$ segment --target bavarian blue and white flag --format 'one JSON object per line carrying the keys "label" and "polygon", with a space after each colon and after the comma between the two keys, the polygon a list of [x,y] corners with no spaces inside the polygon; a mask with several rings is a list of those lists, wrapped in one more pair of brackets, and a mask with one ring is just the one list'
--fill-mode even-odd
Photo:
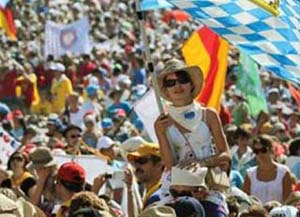
{"label": "bavarian blue and white flag", "polygon": [[45,36],[44,55],[46,58],[49,55],[53,55],[57,57],[61,56],[67,53],[71,53],[74,55],[78,55],[91,52],[91,46],[89,40],[89,22],[87,17],[80,18],[81,19],[70,24],[64,25],[57,24],[51,21],[46,22],[45,32]]}
{"label": "bavarian blue and white flag", "polygon": [[10,1],[11,0],[0,0],[0,7],[2,7],[4,9],[6,6]]}
{"label": "bavarian blue and white flag", "polygon": [[167,8],[172,8],[173,6],[173,5],[169,3],[165,0],[142,0],[141,3],[141,9],[142,11],[158,9]]}
{"label": "bavarian blue and white flag", "polygon": [[250,56],[259,64],[274,73],[281,78],[295,82],[299,84],[300,80],[300,1],[298,0],[167,0],[177,7],[187,12],[194,18],[205,24],[221,36]]}

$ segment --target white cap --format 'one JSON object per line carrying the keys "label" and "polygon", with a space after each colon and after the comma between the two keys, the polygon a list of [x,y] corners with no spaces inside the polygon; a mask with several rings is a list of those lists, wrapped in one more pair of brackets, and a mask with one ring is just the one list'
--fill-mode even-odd
{"label": "white cap", "polygon": [[143,139],[143,138],[139,136],[134,136],[136,137],[132,137],[128,139],[122,143],[122,146],[121,146],[124,151],[131,152],[136,151],[138,147],[142,144],[144,144],[148,142]]}
{"label": "white cap", "polygon": [[114,144],[116,143],[110,138],[106,136],[102,136],[98,141],[97,146],[96,145],[97,149],[101,150],[103,148],[109,148]]}
{"label": "white cap", "polygon": [[48,68],[51,70],[55,71],[64,72],[66,68],[65,67],[63,64],[59,63],[56,63],[52,62],[50,63]]}
{"label": "white cap", "polygon": [[292,206],[283,206],[281,207],[277,207],[271,210],[269,214],[270,217],[278,217],[276,216],[285,217],[296,217],[297,215],[297,210],[298,212],[297,208],[296,208]]}
{"label": "white cap", "polygon": [[56,71],[64,72],[66,69],[64,65],[60,63],[56,63]]}
{"label": "white cap", "polygon": [[179,167],[172,167],[171,176],[171,182],[170,186],[175,185],[188,186],[203,187],[207,189],[207,186],[205,182],[205,178],[207,173],[207,168],[205,167],[200,167],[195,170],[197,171],[192,171],[194,172],[188,170],[177,168]]}

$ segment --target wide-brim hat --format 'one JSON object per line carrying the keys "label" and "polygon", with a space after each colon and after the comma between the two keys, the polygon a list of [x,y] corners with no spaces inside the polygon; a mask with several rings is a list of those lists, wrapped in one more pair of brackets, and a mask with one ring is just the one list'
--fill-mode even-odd
{"label": "wide-brim hat", "polygon": [[163,81],[166,76],[170,74],[175,72],[184,71],[188,73],[190,77],[194,87],[192,94],[192,97],[195,98],[197,97],[203,85],[203,74],[201,69],[197,66],[188,66],[183,62],[179,60],[175,59],[173,59],[168,61],[165,65],[165,67],[157,77],[158,86],[162,97],[167,100],[171,102],[170,98],[166,95],[164,86],[163,85]]}
{"label": "wide-brim hat", "polygon": [[44,168],[53,166],[57,165],[57,163],[52,155],[51,151],[49,148],[45,147],[38,147],[31,152],[30,151],[29,158],[31,162],[27,165],[27,168],[32,169]]}

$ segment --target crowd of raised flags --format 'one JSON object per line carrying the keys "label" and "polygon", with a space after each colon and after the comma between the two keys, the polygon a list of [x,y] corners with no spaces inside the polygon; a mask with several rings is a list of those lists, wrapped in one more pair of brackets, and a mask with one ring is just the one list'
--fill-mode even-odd
{"label": "crowd of raised flags", "polygon": [[[295,0],[282,0],[270,5],[273,1],[262,1],[172,0],[141,0],[141,10],[145,12],[145,29],[148,35],[151,59],[143,59],[145,49],[138,28],[137,18],[133,6],[136,1],[99,0],[87,1],[18,1],[0,0],[0,102],[0,116],[1,120],[0,139],[0,149],[1,171],[10,179],[11,171],[7,171],[6,166],[16,149],[28,156],[38,147],[48,146],[59,167],[69,161],[74,161],[81,165],[87,173],[85,177],[86,182],[100,194],[111,190],[112,199],[107,205],[111,208],[102,212],[114,216],[125,216],[128,211],[127,178],[125,183],[116,180],[107,182],[107,188],[98,189],[101,176],[112,171],[124,171],[126,166],[136,164],[127,160],[127,153],[138,150],[139,145],[153,148],[149,142],[158,143],[153,126],[159,112],[153,86],[153,75],[148,72],[146,66],[149,61],[153,62],[155,72],[162,71],[167,60],[174,58],[182,59],[189,65],[197,65],[202,69],[204,77],[204,86],[196,100],[206,106],[215,108],[219,113],[228,141],[236,161],[232,164],[232,170],[239,174],[238,169],[248,155],[239,158],[236,149],[238,141],[229,135],[240,128],[253,136],[261,132],[273,136],[274,141],[274,158],[279,163],[286,163],[295,174],[299,169],[299,157],[292,154],[294,149],[300,150],[299,138],[300,134],[300,94],[299,90],[300,76],[300,32],[300,3]],[[115,147],[120,148],[118,157],[114,156],[107,163],[101,149],[109,149]],[[79,150],[71,151],[72,136],[80,138]],[[135,183],[134,191],[141,207],[143,194]],[[236,185],[237,179],[230,177],[232,186],[242,190],[243,179]],[[299,188],[299,183],[296,177],[292,187],[296,193]],[[249,137],[247,153],[253,155]],[[286,208],[283,204],[279,206],[284,214]],[[0,204],[0,217],[3,210]],[[87,155],[78,157],[78,153]],[[1,175],[0,184],[4,180]],[[34,174],[36,179],[41,176]],[[243,195],[244,200],[250,199]]]}

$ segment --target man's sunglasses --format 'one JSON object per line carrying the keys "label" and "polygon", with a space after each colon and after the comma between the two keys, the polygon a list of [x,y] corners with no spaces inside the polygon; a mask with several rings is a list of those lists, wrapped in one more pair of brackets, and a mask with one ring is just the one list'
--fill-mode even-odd
{"label": "man's sunglasses", "polygon": [[257,155],[257,154],[262,153],[264,154],[267,153],[268,149],[265,147],[261,148],[257,149],[258,148],[253,148],[253,152]]}
{"label": "man's sunglasses", "polygon": [[79,134],[73,134],[75,135],[70,135],[70,138],[74,138],[72,139],[76,138],[80,138],[82,136]]}
{"label": "man's sunglasses", "polygon": [[142,157],[141,158],[137,158],[133,160],[135,164],[138,164],[143,165],[149,162],[150,158]]}
{"label": "man's sunglasses", "polygon": [[185,75],[181,76],[178,76],[177,79],[165,79],[163,82],[163,86],[168,88],[173,87],[175,86],[177,82],[180,84],[186,84],[190,82],[191,82],[191,80],[189,76]]}

